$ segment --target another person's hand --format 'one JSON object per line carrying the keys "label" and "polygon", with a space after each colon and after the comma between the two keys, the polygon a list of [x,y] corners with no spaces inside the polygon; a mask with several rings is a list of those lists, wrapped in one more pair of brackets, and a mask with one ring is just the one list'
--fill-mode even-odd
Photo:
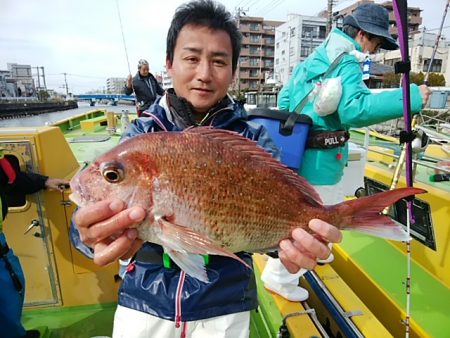
{"label": "another person's hand", "polygon": [[314,219],[309,222],[308,226],[314,233],[314,235],[309,233],[301,228],[294,229],[292,233],[293,240],[286,239],[280,242],[280,249],[278,253],[280,260],[289,272],[296,273],[302,268],[310,270],[314,268],[317,263],[317,259],[326,259],[330,254],[330,250],[326,242],[330,242],[337,243],[341,241],[342,237],[341,231],[337,228],[323,221],[316,219]]}
{"label": "another person's hand", "polygon": [[428,101],[431,94],[431,91],[428,86],[423,84],[424,85],[420,85],[419,88],[421,94],[422,100],[422,107],[425,107]]}
{"label": "another person's hand", "polygon": [[75,215],[74,220],[78,228],[82,242],[90,247],[94,250],[94,262],[99,265],[103,266],[118,260],[119,259],[127,259],[133,256],[139,249],[142,245],[143,241],[137,238],[138,232],[133,227],[141,222],[146,216],[146,212],[142,207],[136,206],[126,209],[123,201],[116,199],[101,201],[85,207],[78,209]]}
{"label": "another person's hand", "polygon": [[54,178],[48,178],[45,184],[46,189],[64,191],[65,188],[69,187],[69,181],[64,179]]}
{"label": "another person's hand", "polygon": [[132,87],[132,76],[130,73],[127,78],[127,87],[130,88]]}

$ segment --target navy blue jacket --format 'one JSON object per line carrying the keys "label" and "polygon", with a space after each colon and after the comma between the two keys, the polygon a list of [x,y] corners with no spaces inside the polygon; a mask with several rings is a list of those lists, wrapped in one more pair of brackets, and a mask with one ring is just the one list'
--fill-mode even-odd
{"label": "navy blue jacket", "polygon": [[[219,256],[210,256],[210,261],[207,267],[208,278],[211,282],[207,284],[187,275],[183,286],[181,300],[181,321],[193,321],[250,310],[257,307],[257,293],[254,273],[239,262],[231,258]],[[180,277],[180,271],[177,267],[165,269],[162,265],[135,260],[133,269],[125,274],[124,279],[119,291],[119,304],[125,307],[144,312],[164,319],[175,320],[175,306],[177,285]],[[246,120],[246,113],[242,106],[225,97],[217,111],[212,111],[204,124],[218,128],[236,131],[248,138],[256,141],[274,156],[278,158],[278,151],[264,127]],[[163,124],[168,131],[176,131],[182,129],[173,123],[165,108],[165,95],[149,108],[149,112],[161,122],[156,122],[153,117],[142,117],[133,121],[122,137],[128,138],[143,133],[161,131],[159,123]],[[76,226],[72,224],[71,237],[74,244],[78,249],[89,256],[92,256],[91,250],[81,243]],[[138,256],[150,255],[155,253],[162,254],[163,250],[161,246],[147,242],[140,249]],[[237,254],[252,267],[251,254],[242,252]]]}
{"label": "navy blue jacket", "polygon": [[139,104],[139,111],[144,111],[148,109],[150,105],[154,103],[156,99],[164,93],[164,89],[160,86],[156,79],[151,73],[146,77],[142,77],[138,71],[137,74],[133,77],[132,81],[133,87],[129,89],[125,84],[124,91],[126,95],[130,95],[134,90],[136,97],[136,99]]}

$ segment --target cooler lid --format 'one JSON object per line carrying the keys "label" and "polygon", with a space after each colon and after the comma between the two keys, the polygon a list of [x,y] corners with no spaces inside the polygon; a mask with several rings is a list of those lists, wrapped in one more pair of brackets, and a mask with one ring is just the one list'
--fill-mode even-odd
{"label": "cooler lid", "polygon": [[305,124],[312,125],[312,119],[308,116],[304,114],[300,114],[292,113],[288,111],[265,108],[254,108],[248,112],[249,119],[256,118],[267,118],[282,121],[286,121],[291,115],[295,115],[295,123],[301,123]]}

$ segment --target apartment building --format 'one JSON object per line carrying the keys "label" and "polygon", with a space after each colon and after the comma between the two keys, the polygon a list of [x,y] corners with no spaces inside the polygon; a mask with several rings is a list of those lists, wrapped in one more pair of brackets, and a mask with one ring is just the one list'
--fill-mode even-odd
{"label": "apartment building", "polygon": [[114,77],[112,78],[107,78],[106,83],[106,89],[108,94],[119,94],[123,93],[124,87],[126,82],[126,78],[122,77]]}
{"label": "apartment building", "polygon": [[[417,32],[419,31],[419,27],[422,23],[422,18],[420,13],[422,10],[417,7],[408,7],[408,19],[409,17],[408,25],[410,33]],[[353,4],[344,8],[339,9],[333,12],[333,22],[340,22],[342,18],[351,13],[359,6],[364,3],[374,3],[374,0],[359,0]],[[389,22],[390,26],[389,30],[391,34],[394,38],[398,38],[398,30],[394,13],[392,1],[386,1],[379,4],[387,9],[389,13]],[[326,17],[327,15],[327,11],[323,11],[318,15]]]}
{"label": "apartment building", "polygon": [[282,84],[286,84],[296,65],[301,62],[312,53],[314,49],[322,43],[326,37],[326,19],[321,17],[305,16],[294,14],[289,14],[287,22],[281,25],[276,29],[275,42],[275,55],[274,78]]}
{"label": "apartment building", "polygon": [[[423,30],[412,35],[409,40],[411,71],[417,73],[421,72],[426,73],[428,70],[436,39],[436,34],[427,32]],[[450,83],[450,66],[448,62],[449,50],[449,44],[444,36],[441,36],[432,66],[430,70],[431,72],[440,73],[446,78],[446,83]],[[397,62],[401,60],[400,50],[396,50],[379,53],[374,57],[374,61],[387,65],[392,66]]]}
{"label": "apartment building", "polygon": [[270,73],[274,71],[275,39],[275,29],[284,22],[278,21],[265,20],[261,17],[240,16],[238,21],[240,30],[243,36],[241,53],[235,80],[232,86],[234,90],[238,91],[247,90],[255,90],[260,91],[264,89],[266,74]]}

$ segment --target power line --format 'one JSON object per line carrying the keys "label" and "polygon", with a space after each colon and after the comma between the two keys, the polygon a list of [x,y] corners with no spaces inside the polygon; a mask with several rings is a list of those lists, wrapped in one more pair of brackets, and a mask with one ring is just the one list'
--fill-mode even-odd
{"label": "power line", "polygon": [[283,2],[285,0],[275,0],[271,8],[270,6],[267,10],[267,12],[269,12],[275,8]]}

